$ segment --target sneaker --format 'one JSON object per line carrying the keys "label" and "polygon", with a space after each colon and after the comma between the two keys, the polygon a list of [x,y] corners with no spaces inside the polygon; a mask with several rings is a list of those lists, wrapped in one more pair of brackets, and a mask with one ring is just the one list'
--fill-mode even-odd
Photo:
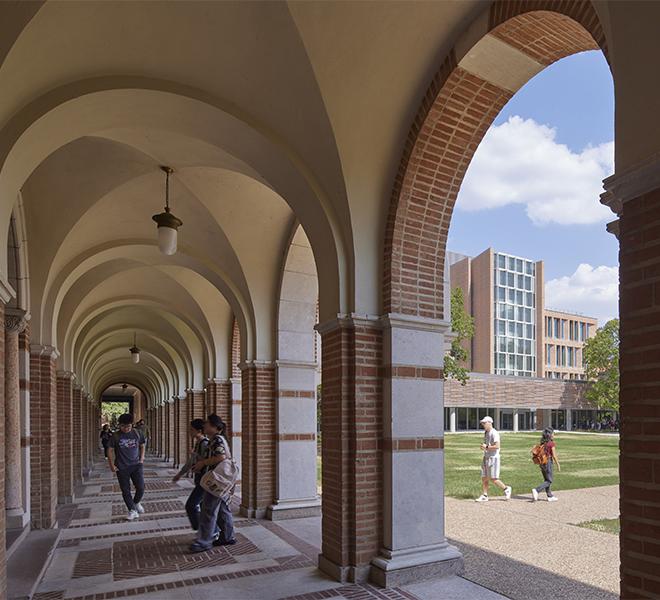
{"label": "sneaker", "polygon": [[190,551],[193,553],[205,552],[211,548],[204,545],[203,545],[197,541],[193,543],[192,543],[190,547]]}
{"label": "sneaker", "polygon": [[139,514],[144,514],[145,512],[145,510],[142,504],[141,503],[137,503],[136,505],[136,509]]}
{"label": "sneaker", "polygon": [[534,502],[538,501],[539,497],[538,491],[536,489],[532,489],[532,494],[533,500]]}
{"label": "sneaker", "polygon": [[213,542],[213,546],[226,546],[235,545],[237,542],[236,538],[228,541],[226,541],[218,539]]}
{"label": "sneaker", "polygon": [[219,540],[220,534],[220,532],[216,532],[213,536],[213,542],[217,542],[215,541]]}
{"label": "sneaker", "polygon": [[132,511],[129,511],[126,518],[128,521],[132,521],[138,518],[139,517],[139,513],[135,510],[130,510]]}
{"label": "sneaker", "polygon": [[547,498],[548,503],[549,502],[555,502],[559,499],[555,496],[551,496]]}
{"label": "sneaker", "polygon": [[507,486],[504,490],[505,501],[506,500],[510,500],[512,492],[512,490],[511,486]]}
{"label": "sneaker", "polygon": [[483,494],[476,499],[474,500],[477,502],[486,502],[489,500],[488,495]]}

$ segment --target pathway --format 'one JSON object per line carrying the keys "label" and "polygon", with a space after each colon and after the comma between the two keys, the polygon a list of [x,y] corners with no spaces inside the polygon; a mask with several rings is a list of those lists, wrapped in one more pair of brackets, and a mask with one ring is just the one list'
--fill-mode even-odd
{"label": "pathway", "polygon": [[455,577],[411,585],[401,589],[381,590],[368,585],[342,585],[325,577],[315,568],[320,542],[319,518],[274,522],[258,520],[236,519],[238,545],[213,549],[203,554],[190,554],[187,549],[193,537],[183,512],[183,505],[192,484],[189,480],[170,483],[174,471],[165,464],[151,460],[145,465],[146,495],[143,503],[147,512],[136,522],[125,522],[125,511],[116,481],[104,464],[99,463],[75,503],[62,512],[61,533],[52,557],[36,590],[33,600],[96,600],[126,597],[160,600],[257,599],[319,600],[326,598],[354,600],[436,600],[501,600],[501,596],[460,577]]}

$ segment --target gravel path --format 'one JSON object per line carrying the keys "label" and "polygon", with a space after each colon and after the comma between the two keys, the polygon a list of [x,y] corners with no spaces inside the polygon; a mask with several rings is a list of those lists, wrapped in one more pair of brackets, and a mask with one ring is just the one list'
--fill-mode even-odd
{"label": "gravel path", "polygon": [[619,591],[619,536],[574,526],[578,523],[598,519],[619,517],[618,485],[557,492],[559,502],[547,503],[544,498],[536,503],[531,502],[531,490],[514,490],[514,498],[507,503],[499,496],[493,496],[487,504],[465,500],[446,498],[446,513],[447,535],[464,553],[466,561],[466,578],[516,600],[559,598],[567,600],[616,599]]}

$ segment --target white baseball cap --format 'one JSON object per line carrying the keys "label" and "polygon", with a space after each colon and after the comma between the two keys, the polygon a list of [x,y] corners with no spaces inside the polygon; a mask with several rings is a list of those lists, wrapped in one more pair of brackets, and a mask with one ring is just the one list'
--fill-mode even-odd
{"label": "white baseball cap", "polygon": [[493,423],[493,421],[492,417],[488,416],[486,416],[482,419],[481,419],[480,423],[486,423],[484,422]]}

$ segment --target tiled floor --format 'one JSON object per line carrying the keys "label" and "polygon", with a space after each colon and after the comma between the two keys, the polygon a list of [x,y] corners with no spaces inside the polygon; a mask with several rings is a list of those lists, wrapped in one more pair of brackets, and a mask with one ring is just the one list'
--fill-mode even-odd
{"label": "tiled floor", "polygon": [[174,471],[162,463],[150,461],[146,473],[145,514],[136,521],[127,523],[121,496],[111,473],[100,463],[90,476],[82,494],[61,524],[62,531],[51,561],[38,585],[34,600],[95,600],[125,597],[136,598],[196,600],[212,599],[264,599],[311,600],[327,598],[353,600],[450,600],[455,599],[496,600],[503,597],[461,578],[455,577],[385,591],[369,585],[342,585],[323,576],[316,568],[320,535],[318,519],[301,519],[276,523],[236,518],[238,545],[216,548],[200,554],[192,554],[187,550],[194,537],[183,511],[184,503],[192,485],[190,481],[170,482]]}

